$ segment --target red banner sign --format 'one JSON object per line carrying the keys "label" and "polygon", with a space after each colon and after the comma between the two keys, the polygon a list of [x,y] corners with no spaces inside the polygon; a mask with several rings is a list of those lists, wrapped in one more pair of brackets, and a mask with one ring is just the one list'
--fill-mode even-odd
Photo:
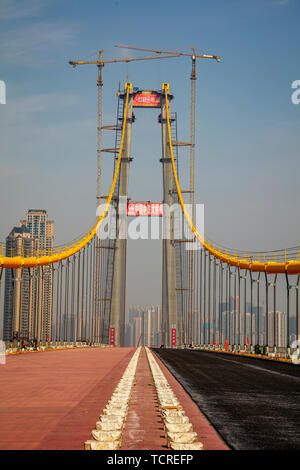
{"label": "red banner sign", "polygon": [[110,331],[110,345],[115,346],[115,328],[111,328]]}
{"label": "red banner sign", "polygon": [[171,339],[171,346],[172,348],[176,348],[176,328],[172,328]]}
{"label": "red banner sign", "polygon": [[137,93],[134,95],[133,102],[133,106],[136,107],[160,107],[160,96],[158,93],[148,92],[140,92],[142,93]]}
{"label": "red banner sign", "polygon": [[127,215],[130,216],[162,216],[163,214],[163,203],[159,203],[139,202],[129,202],[127,205]]}

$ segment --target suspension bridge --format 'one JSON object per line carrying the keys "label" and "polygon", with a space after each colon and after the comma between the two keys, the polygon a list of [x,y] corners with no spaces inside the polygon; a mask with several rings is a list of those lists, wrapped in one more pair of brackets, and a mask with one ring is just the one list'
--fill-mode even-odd
{"label": "suspension bridge", "polygon": [[[1,245],[0,260],[0,279],[10,285],[10,314],[6,319],[5,340],[8,366],[15,372],[22,363],[22,377],[32,377],[22,391],[7,400],[14,409],[21,398],[24,424],[31,407],[32,381],[41,381],[46,396],[41,396],[44,423],[52,423],[50,431],[36,422],[40,435],[20,439],[19,444],[3,431],[0,438],[2,448],[25,448],[82,448],[84,443],[86,448],[133,449],[135,444],[141,448],[198,449],[255,447],[258,441],[244,438],[242,442],[222,431],[225,419],[227,430],[237,417],[220,416],[214,409],[205,410],[209,420],[200,412],[201,406],[193,394],[202,393],[200,387],[190,385],[193,402],[184,390],[190,388],[186,384],[202,374],[206,363],[210,363],[214,373],[230,361],[232,375],[236,366],[242,370],[241,375],[254,369],[264,377],[273,374],[280,383],[287,382],[282,394],[299,393],[299,373],[292,369],[299,360],[299,313],[300,251],[299,246],[275,251],[253,252],[230,249],[206,238],[196,223],[195,204],[195,100],[196,57],[220,60],[217,56],[197,56],[193,50],[191,77],[191,126],[189,143],[178,141],[177,114],[171,112],[172,93],[169,83],[163,83],[160,90],[141,90],[128,81],[118,95],[116,124],[102,125],[102,69],[105,63],[117,62],[103,60],[101,50],[96,61],[71,61],[70,65],[97,64],[98,80],[97,219],[84,235],[68,243],[52,248],[43,248],[32,245]],[[127,232],[130,162],[135,108],[158,108],[162,145],[163,200],[159,203],[164,229],[162,240],[162,309],[160,349],[154,354],[147,349],[125,348]],[[128,416],[123,423],[101,419],[88,441],[88,427],[111,396],[116,398],[121,416]],[[113,175],[108,195],[102,194],[102,156],[105,152],[113,156]],[[182,190],[180,176],[180,147],[186,147],[190,150],[189,189]],[[152,50],[153,56],[119,59],[124,61],[179,57],[185,54]],[[45,311],[40,293],[45,289],[45,278],[51,287],[51,307]],[[114,131],[114,147],[102,148],[102,131]],[[58,406],[65,392],[66,410],[46,411],[50,396]],[[70,395],[70,384],[74,385],[77,367],[85,379],[78,381],[78,390]],[[3,388],[9,395],[21,385],[17,377]],[[152,426],[155,413],[160,413],[165,434]],[[144,437],[139,445],[132,437],[143,432],[150,425],[150,441]],[[159,393],[163,378],[157,374],[157,366],[170,390],[167,398]],[[73,419],[77,426],[72,444],[68,433]],[[46,394],[49,377],[57,386],[59,394],[50,388]],[[17,300],[23,292],[27,292],[26,308]],[[144,408],[142,397],[149,392],[149,410]],[[133,414],[146,415],[138,427]],[[241,393],[246,393],[247,376],[244,383],[240,378]],[[30,343],[32,354],[25,354],[24,343]],[[138,204],[138,214],[142,215],[146,205]],[[277,310],[278,301],[285,306],[284,313]],[[56,371],[64,371],[66,366],[67,381]],[[105,225],[109,227],[106,238],[101,237]],[[126,373],[129,366],[134,381],[130,381]],[[15,412],[11,410],[3,421],[11,419]],[[3,368],[2,375],[4,383],[8,372]],[[300,423],[295,417],[291,420],[295,427]],[[213,427],[215,415],[218,433]],[[300,445],[295,436],[292,445]],[[281,442],[283,447],[288,444],[284,438]],[[85,420],[79,417],[86,413]]]}

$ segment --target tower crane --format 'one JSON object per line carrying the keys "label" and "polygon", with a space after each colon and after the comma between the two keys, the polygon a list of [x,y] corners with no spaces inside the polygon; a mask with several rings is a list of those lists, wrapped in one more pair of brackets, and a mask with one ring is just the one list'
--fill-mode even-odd
{"label": "tower crane", "polygon": [[82,60],[76,61],[69,61],[69,63],[74,68],[79,65],[97,65],[98,69],[98,77],[97,81],[98,93],[98,113],[97,136],[97,204],[97,206],[101,198],[101,176],[102,160],[101,156],[102,142],[102,113],[103,91],[103,84],[102,71],[105,64],[120,63],[128,63],[133,61],[148,60],[168,58],[176,57],[180,56],[180,53],[170,53],[159,55],[150,55],[138,57],[130,57],[111,59],[103,59],[103,50],[99,50],[98,55],[98,60],[94,61],[87,60],[87,61]]}
{"label": "tower crane", "polygon": [[[195,198],[194,194],[195,190],[195,118],[196,96],[196,58],[207,59],[213,59],[220,63],[221,58],[219,56],[204,54],[195,55],[195,48],[191,47],[193,53],[188,53],[153,49],[130,46],[118,45],[114,46],[118,48],[123,48],[141,51],[154,52],[160,57],[164,54],[173,54],[177,56],[184,56],[191,57],[192,61],[192,68],[190,77],[191,83],[190,114],[190,140],[188,143],[176,142],[177,145],[186,145],[190,146],[190,162],[189,185],[189,202],[191,209],[191,218],[194,225],[195,213]],[[194,254],[192,249],[189,252],[189,316],[188,339],[188,343],[192,343],[192,325],[194,297]]]}

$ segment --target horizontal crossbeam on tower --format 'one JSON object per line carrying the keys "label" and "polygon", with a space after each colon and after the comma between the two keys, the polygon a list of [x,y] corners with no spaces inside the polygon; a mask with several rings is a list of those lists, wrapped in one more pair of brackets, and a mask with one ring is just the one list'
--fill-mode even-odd
{"label": "horizontal crossbeam on tower", "polygon": [[[124,157],[123,158],[122,156],[121,161],[129,162],[128,163],[133,161],[133,157],[128,157],[130,158]],[[117,159],[119,157],[116,157],[116,161]]]}
{"label": "horizontal crossbeam on tower", "polygon": [[[195,191],[187,190],[181,190],[181,193],[190,193]],[[174,194],[178,194],[177,190],[173,190],[172,193]]]}
{"label": "horizontal crossbeam on tower", "polygon": [[[110,199],[113,201],[119,200],[120,199],[116,196],[114,196]],[[102,195],[104,196],[100,196],[100,199],[102,199],[106,200],[108,196]]]}
{"label": "horizontal crossbeam on tower", "polygon": [[121,130],[122,128],[122,126],[118,125],[105,125],[107,126],[103,126],[99,129],[106,130]]}
{"label": "horizontal crossbeam on tower", "polygon": [[117,249],[115,247],[107,246],[96,246],[96,249],[106,249],[113,250]]}
{"label": "horizontal crossbeam on tower", "polygon": [[178,146],[176,147],[183,146],[189,146],[193,145],[189,142],[175,141],[173,141],[172,144],[174,146]]}
{"label": "horizontal crossbeam on tower", "polygon": [[101,152],[111,153],[115,153],[119,152],[120,149],[118,148],[106,148],[101,150],[103,151]]}

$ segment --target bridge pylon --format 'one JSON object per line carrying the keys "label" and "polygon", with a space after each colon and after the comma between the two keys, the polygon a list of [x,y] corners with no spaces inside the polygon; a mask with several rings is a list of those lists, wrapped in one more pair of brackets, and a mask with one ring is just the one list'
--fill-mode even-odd
{"label": "bridge pylon", "polygon": [[[163,180],[163,206],[171,208],[174,202],[174,185],[167,124],[166,99],[163,91],[167,84],[163,84],[162,92],[152,92],[133,89],[131,84],[126,84],[130,89],[124,133],[124,137],[118,181],[115,196],[118,201],[118,205],[116,209],[116,240],[114,252],[112,287],[109,328],[109,344],[116,346],[125,346],[126,275],[127,229],[126,219],[127,215],[128,188],[129,178],[129,164],[132,159],[130,155],[132,126],[134,120],[133,107],[156,107],[162,109],[158,120],[161,124],[162,146],[162,156],[161,160]],[[179,339],[176,282],[176,261],[174,239],[174,214],[171,209],[169,214],[164,220],[163,248],[162,271],[162,310],[161,343],[168,347],[175,347]],[[124,99],[126,94],[120,93],[120,97]],[[124,120],[125,105],[122,112]],[[174,97],[168,94],[170,100]]]}
{"label": "bridge pylon", "polygon": [[[127,112],[123,147],[120,165],[118,181],[117,196],[118,201],[116,217],[116,239],[113,272],[110,322],[110,343],[113,339],[114,346],[125,346],[125,330],[126,296],[126,263],[127,241],[127,231],[124,223],[126,220],[128,193],[129,171],[129,166],[131,159],[130,153],[131,147],[131,134],[133,118],[133,97],[132,84],[128,82],[124,88],[130,87]],[[120,97],[124,99],[123,108],[123,120],[125,111],[125,94]],[[124,212],[124,201],[126,202],[125,207],[125,215]]]}
{"label": "bridge pylon", "polygon": [[[162,262],[162,343],[167,347],[176,346],[178,341],[178,319],[177,304],[176,281],[176,257],[174,239],[174,212],[170,210],[167,234],[165,232],[163,237]],[[163,84],[161,96],[161,114],[160,119],[161,125],[162,147],[162,158],[161,158],[163,178],[163,199],[164,207],[171,207],[175,204],[174,195],[174,183],[168,133],[166,102],[164,91],[165,87],[169,88],[169,84]],[[174,97],[169,94],[169,100]]]}

